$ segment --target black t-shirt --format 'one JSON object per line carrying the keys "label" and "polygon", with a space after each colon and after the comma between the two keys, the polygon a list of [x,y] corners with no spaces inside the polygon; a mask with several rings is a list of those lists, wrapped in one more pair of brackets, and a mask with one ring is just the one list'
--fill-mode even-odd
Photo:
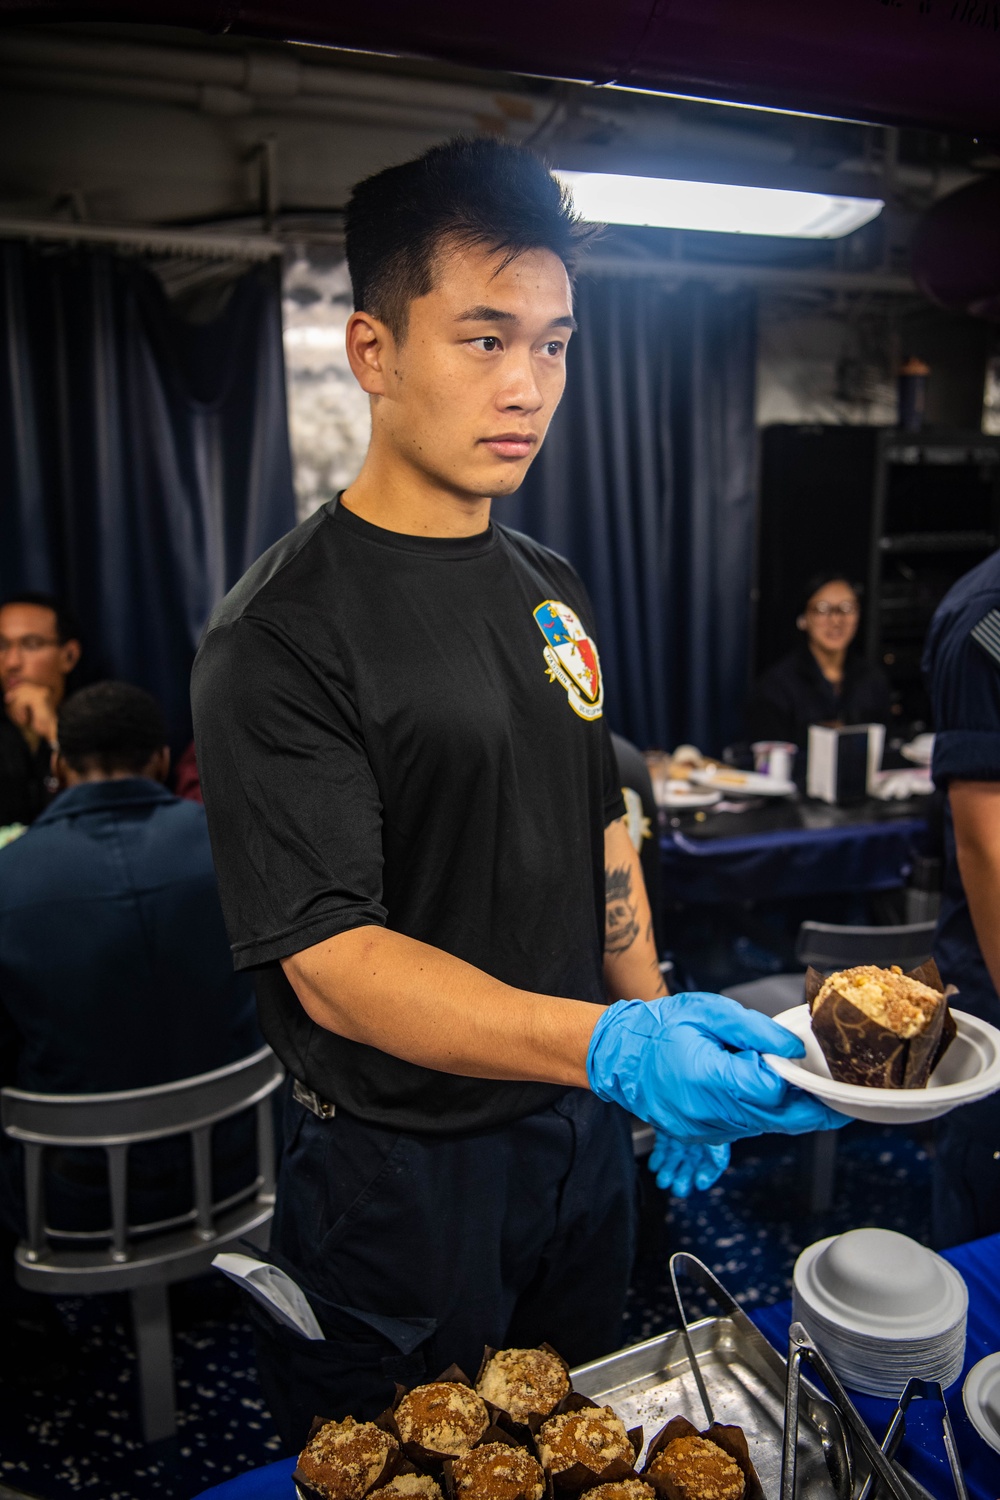
{"label": "black t-shirt", "polygon": [[220,605],[202,643],[192,676],[197,753],[223,905],[238,968],[261,967],[256,982],[263,1033],[291,1072],[324,1098],[373,1123],[440,1133],[502,1124],[543,1107],[562,1091],[546,1084],[474,1080],[425,1069],[329,1032],[307,1018],[277,961],[353,927],[380,924],[451,953],[515,987],[603,1004],[604,827],[624,811],[602,707],[603,692],[589,600],[569,564],[529,539],[495,524],[479,536],[457,539],[420,538],[377,529],[333,501],[266,553]]}
{"label": "black t-shirt", "polygon": [[859,654],[848,652],[842,683],[834,686],[824,675],[808,646],[801,644],[767,670],[755,685],[747,705],[747,733],[750,740],[783,740],[797,744],[804,753],[808,747],[808,725],[826,723],[854,724],[867,723],[890,724],[891,706],[888,680],[880,668],[869,664]]}

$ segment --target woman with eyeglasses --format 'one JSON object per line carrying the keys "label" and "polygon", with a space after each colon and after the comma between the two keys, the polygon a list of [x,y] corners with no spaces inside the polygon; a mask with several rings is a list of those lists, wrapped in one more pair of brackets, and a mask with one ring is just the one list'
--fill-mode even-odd
{"label": "woman with eyeglasses", "polygon": [[860,606],[856,589],[842,574],[830,572],[813,577],[806,586],[796,624],[803,637],[798,646],[764,673],[753,689],[747,707],[748,739],[789,741],[805,752],[810,724],[843,724],[876,723],[889,724],[891,716],[889,683],[882,669],[869,664],[853,646],[860,622]]}

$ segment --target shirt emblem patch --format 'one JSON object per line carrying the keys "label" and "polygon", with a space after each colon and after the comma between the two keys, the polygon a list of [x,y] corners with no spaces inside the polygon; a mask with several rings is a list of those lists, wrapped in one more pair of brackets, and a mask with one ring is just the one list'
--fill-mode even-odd
{"label": "shirt emblem patch", "polygon": [[596,643],[588,636],[576,613],[560,601],[546,600],[533,611],[534,618],[546,642],[543,652],[549,680],[558,682],[566,691],[570,706],[578,716],[588,720],[601,718],[603,710],[603,683]]}

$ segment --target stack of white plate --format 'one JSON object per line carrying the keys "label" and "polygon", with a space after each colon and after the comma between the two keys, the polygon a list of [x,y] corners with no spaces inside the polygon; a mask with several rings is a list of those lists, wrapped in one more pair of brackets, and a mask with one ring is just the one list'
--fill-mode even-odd
{"label": "stack of white plate", "polygon": [[848,1388],[866,1394],[898,1399],[909,1377],[915,1376],[947,1386],[960,1376],[964,1358],[968,1293],[962,1277],[947,1261],[904,1235],[879,1229],[859,1229],[822,1240],[802,1251],[794,1268],[793,1310]]}

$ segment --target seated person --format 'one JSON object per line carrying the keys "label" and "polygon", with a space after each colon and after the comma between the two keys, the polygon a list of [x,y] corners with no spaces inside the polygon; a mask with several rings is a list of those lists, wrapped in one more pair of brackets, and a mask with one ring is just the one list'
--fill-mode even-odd
{"label": "seated person", "polygon": [[81,649],[77,629],[66,608],[47,594],[24,592],[0,604],[0,682],[4,712],[0,716],[0,828],[17,823],[30,824],[49,800],[50,759],[56,736],[56,714],[67,692],[67,679],[80,659]]}
{"label": "seated person", "polygon": [[857,591],[841,574],[818,575],[807,584],[796,624],[804,637],[799,646],[766,671],[752,689],[746,712],[749,741],[769,740],[790,742],[806,752],[809,724],[843,725],[869,723],[889,724],[891,716],[890,693],[887,677],[879,667],[868,664],[852,646],[861,620]]}
{"label": "seated person", "polygon": [[[203,1073],[246,1057],[260,1046],[251,981],[234,972],[220,907],[204,809],[165,790],[169,758],[163,714],[150,695],[125,683],[105,682],[78,691],[60,707],[54,770],[63,789],[23,836],[0,852],[0,1082],[46,1093],[93,1093],[147,1087]],[[65,1229],[104,1229],[110,1221],[104,1152],[75,1150],[48,1153],[48,1224]],[[190,1141],[176,1138],[132,1148],[130,1155],[130,1218],[146,1224],[191,1208]],[[218,1126],[214,1144],[216,1196],[236,1191],[255,1176],[253,1119],[244,1116]],[[15,1233],[21,1226],[22,1165],[16,1144],[4,1139],[0,1167],[0,1220]]]}

